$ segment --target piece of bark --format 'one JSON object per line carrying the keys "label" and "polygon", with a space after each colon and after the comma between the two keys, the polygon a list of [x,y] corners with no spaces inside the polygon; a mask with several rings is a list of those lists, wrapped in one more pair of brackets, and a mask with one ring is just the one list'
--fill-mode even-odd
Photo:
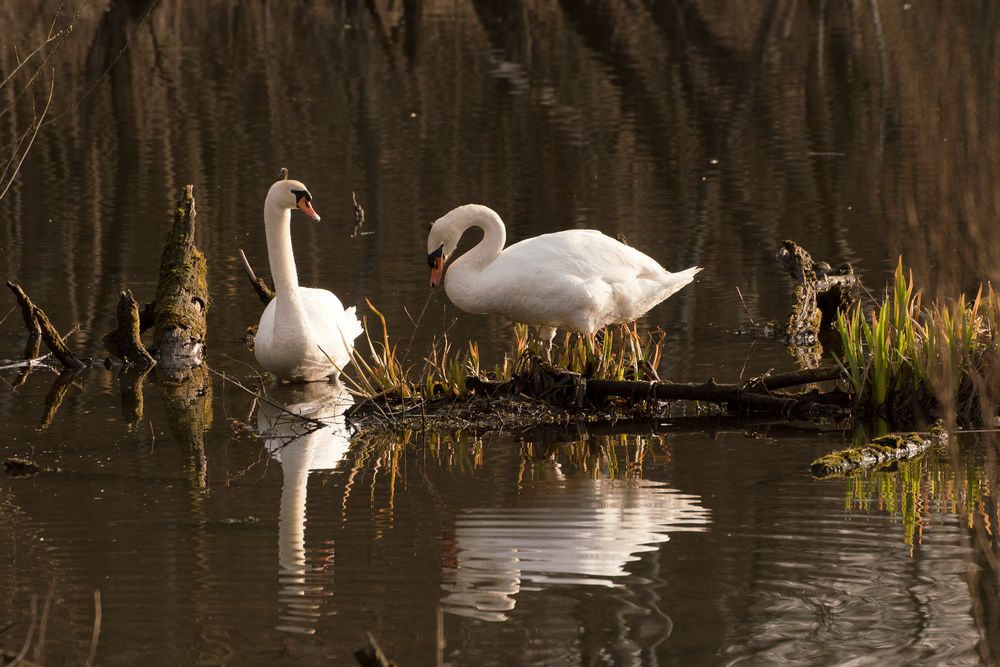
{"label": "piece of bark", "polygon": [[174,367],[199,365],[203,361],[204,349],[207,333],[206,315],[209,305],[206,259],[194,243],[196,211],[192,185],[186,185],[183,190],[175,210],[174,223],[162,255],[155,304],[155,320],[154,343],[157,362]]}
{"label": "piece of bark", "polygon": [[29,335],[37,329],[45,343],[64,367],[68,369],[76,369],[86,367],[85,363],[81,360],[66,346],[42,309],[32,303],[24,291],[18,284],[7,280],[7,285],[14,294],[20,306],[26,325],[29,329]]}

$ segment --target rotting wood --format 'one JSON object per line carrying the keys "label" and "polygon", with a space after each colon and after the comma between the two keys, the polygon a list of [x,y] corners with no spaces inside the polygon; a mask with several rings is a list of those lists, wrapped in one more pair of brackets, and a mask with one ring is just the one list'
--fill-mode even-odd
{"label": "rotting wood", "polygon": [[239,249],[239,253],[246,273],[251,285],[261,300],[266,306],[274,297],[274,291],[266,282],[263,278],[257,276],[243,250]]}
{"label": "rotting wood", "polygon": [[779,329],[779,338],[790,345],[805,346],[816,344],[821,328],[835,320],[838,310],[844,310],[856,301],[859,289],[858,280],[851,265],[846,262],[833,269],[828,263],[814,261],[808,252],[793,241],[785,240],[777,254],[777,258],[788,270],[792,278],[797,284],[794,291],[794,302],[784,326]]}
{"label": "rotting wood", "polygon": [[20,307],[30,334],[36,325],[40,332],[42,339],[62,365],[68,369],[81,369],[87,365],[73,353],[65,344],[42,309],[33,303],[19,285],[7,280],[7,285],[14,294]]}
{"label": "rotting wood", "polygon": [[207,281],[207,266],[205,258],[194,242],[196,214],[193,186],[187,185],[183,189],[175,210],[174,223],[162,255],[155,304],[155,321],[154,344],[157,362],[171,366],[194,366],[202,363],[207,332],[206,315],[210,304]]}
{"label": "rotting wood", "polygon": [[150,354],[141,340],[140,333],[140,312],[139,305],[130,290],[121,291],[116,313],[117,319],[117,328],[105,335],[104,340],[106,346],[111,353],[122,359],[125,368],[148,369],[156,363],[155,359]]}
{"label": "rotting wood", "polygon": [[888,434],[874,439],[871,443],[862,446],[836,451],[814,460],[810,465],[810,471],[814,477],[823,478],[834,476],[841,476],[894,461],[910,459],[922,454],[930,447],[947,443],[948,435],[939,421],[929,432],[922,433],[912,432]]}

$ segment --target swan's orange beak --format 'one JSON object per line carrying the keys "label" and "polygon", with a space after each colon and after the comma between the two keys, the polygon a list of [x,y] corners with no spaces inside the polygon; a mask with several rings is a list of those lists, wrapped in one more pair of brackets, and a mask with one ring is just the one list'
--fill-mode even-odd
{"label": "swan's orange beak", "polygon": [[443,257],[439,256],[435,258],[432,268],[430,280],[430,287],[435,288],[441,285],[442,283],[445,261]]}
{"label": "swan's orange beak", "polygon": [[308,197],[300,197],[298,203],[298,208],[305,213],[308,217],[317,222],[321,220],[321,218],[312,205]]}

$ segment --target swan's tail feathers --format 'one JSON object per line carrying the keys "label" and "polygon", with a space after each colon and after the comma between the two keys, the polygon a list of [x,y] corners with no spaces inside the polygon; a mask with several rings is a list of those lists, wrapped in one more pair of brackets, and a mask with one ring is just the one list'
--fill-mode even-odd
{"label": "swan's tail feathers", "polygon": [[353,359],[354,341],[363,331],[362,325],[356,316],[356,310],[353,306],[344,310],[336,316],[337,331],[335,335],[337,339],[332,342],[330,351],[320,348],[327,360],[333,364],[336,371],[333,377],[338,378],[340,373]]}
{"label": "swan's tail feathers", "polygon": [[665,292],[663,297],[664,299],[672,295],[693,281],[695,276],[698,272],[702,271],[702,267],[694,266],[679,272],[671,273],[663,282]]}
{"label": "swan's tail feathers", "polygon": [[349,308],[345,309],[339,320],[338,325],[346,344],[350,347],[354,340],[363,333],[362,325],[356,315],[356,307],[352,306]]}

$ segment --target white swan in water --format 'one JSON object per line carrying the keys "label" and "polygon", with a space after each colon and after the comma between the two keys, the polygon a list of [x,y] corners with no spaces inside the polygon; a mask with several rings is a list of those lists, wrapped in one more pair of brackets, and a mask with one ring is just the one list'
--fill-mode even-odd
{"label": "white swan in water", "polygon": [[445,289],[450,300],[463,311],[478,314],[499,314],[515,321],[539,327],[539,338],[550,348],[556,329],[561,328],[590,336],[606,325],[633,321],[692,281],[700,267],[692,267],[677,273],[668,272],[650,257],[596,230],[567,230],[526,239],[504,249],[506,237],[504,224],[498,214],[486,206],[467,204],[454,209],[433,223],[428,236],[428,263],[432,269],[430,286],[441,285],[444,266],[465,231],[475,225],[485,232],[480,243],[457,259],[449,269]]}
{"label": "white swan in water", "polygon": [[312,205],[312,197],[303,183],[293,180],[281,180],[272,185],[265,200],[264,214],[269,261],[276,295],[265,309],[260,319],[254,344],[256,360],[268,371],[281,380],[298,381],[313,381],[339,377],[340,371],[350,362],[354,339],[363,331],[352,307],[345,310],[340,300],[330,291],[299,286],[292,249],[290,225],[292,209],[298,208],[315,221],[321,220]]}

